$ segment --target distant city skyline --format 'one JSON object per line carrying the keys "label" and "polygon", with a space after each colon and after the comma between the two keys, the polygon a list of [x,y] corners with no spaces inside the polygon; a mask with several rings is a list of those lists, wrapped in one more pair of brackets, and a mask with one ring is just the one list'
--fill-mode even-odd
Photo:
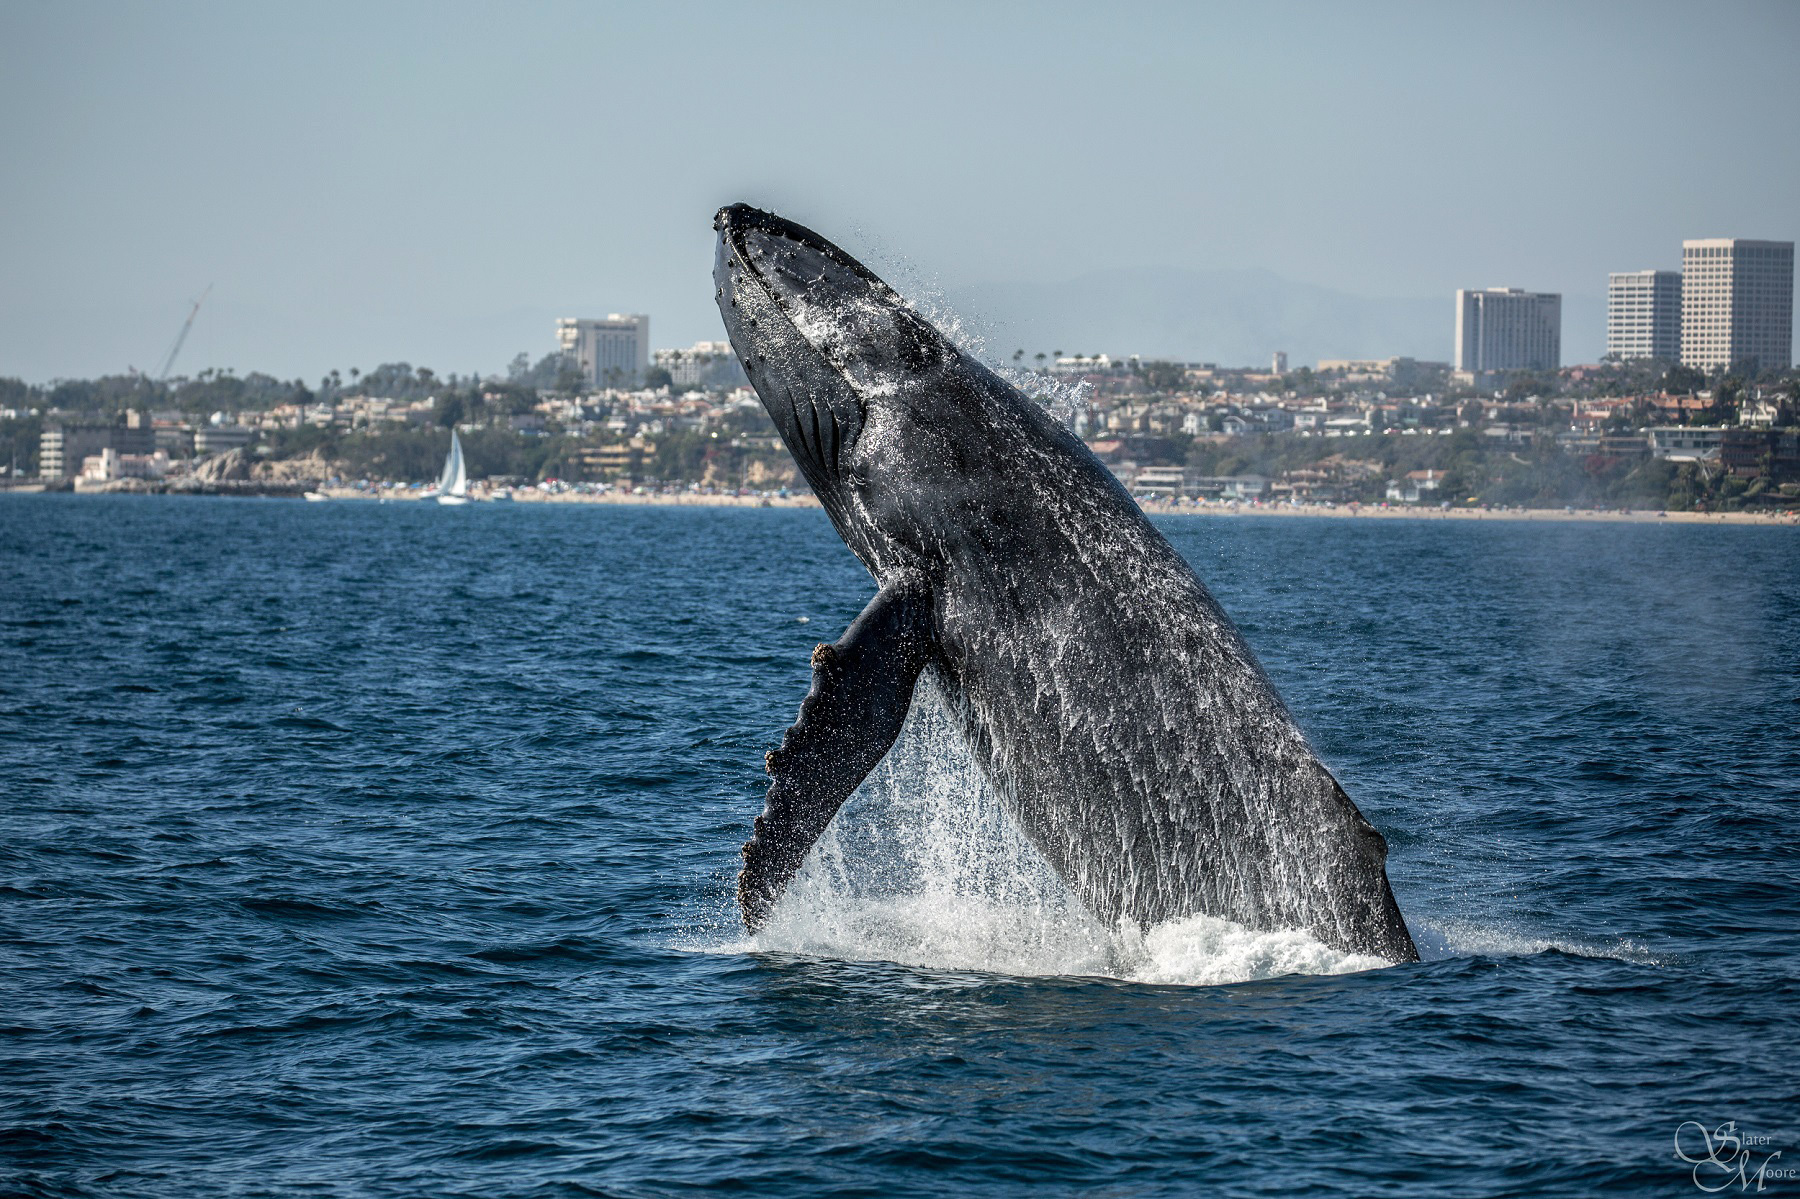
{"label": "distant city skyline", "polygon": [[[728,5],[487,7],[409,3],[289,7],[12,3],[0,8],[0,159],[8,166],[7,220],[0,223],[0,373],[37,381],[158,368],[196,297],[213,285],[176,370],[224,367],[316,379],[326,371],[408,360],[448,373],[500,372],[516,352],[548,353],[558,316],[650,313],[663,346],[718,338],[709,279],[712,210],[740,198],[779,210],[841,241],[926,305],[949,310],[1003,358],[1025,337],[1087,342],[1062,349],[1267,362],[1269,354],[1450,357],[1450,321],[1412,316],[1469,284],[1502,280],[1564,296],[1564,361],[1595,360],[1604,350],[1606,280],[1613,271],[1676,268],[1682,240],[1723,237],[1793,240],[1800,232],[1800,164],[1781,151],[1800,135],[1800,81],[1787,62],[1800,39],[1800,6],[1777,4],[1527,7],[1496,24],[1482,10],[1416,5],[1220,9],[1167,5],[874,9]],[[1114,308],[1221,288],[1134,344],[1080,293],[1114,287]],[[1606,137],[1622,66],[1733,82],[1634,94],[1634,121],[1655,139]],[[1299,344],[1321,303],[1338,305],[1308,351]],[[1257,287],[1281,300],[1262,313]]]}

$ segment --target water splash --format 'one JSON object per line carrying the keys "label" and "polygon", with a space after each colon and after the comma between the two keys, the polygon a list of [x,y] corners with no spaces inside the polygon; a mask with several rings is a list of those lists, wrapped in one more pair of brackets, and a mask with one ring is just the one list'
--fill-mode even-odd
{"label": "water splash", "polygon": [[1525,957],[1552,951],[1580,957],[1607,959],[1657,966],[1668,965],[1668,956],[1654,953],[1643,943],[1625,937],[1606,943],[1544,935],[1503,923],[1441,917],[1426,923],[1415,923],[1414,930],[1422,958],[1427,961],[1465,957]]}
{"label": "water splash", "polygon": [[903,731],[889,755],[838,814],[757,936],[719,949],[789,953],[852,960],[881,960],[928,968],[975,970],[1025,976],[1098,976],[1158,984],[1212,985],[1289,974],[1333,974],[1387,966],[1380,958],[1336,951],[1301,931],[1258,932],[1212,916],[1189,916],[1142,931],[1129,924],[1109,928],[1088,912],[1016,827],[966,748],[937,688],[926,678],[920,685]]}
{"label": "water splash", "polygon": [[[994,323],[989,315],[971,315],[952,305],[939,278],[922,270],[915,261],[879,244],[866,256],[881,276],[956,347],[983,364],[1028,397],[1043,405],[1063,425],[1073,429],[1079,416],[1092,417],[1093,385],[1046,373],[1013,362],[993,345]],[[871,238],[859,228],[858,238],[868,244]]]}

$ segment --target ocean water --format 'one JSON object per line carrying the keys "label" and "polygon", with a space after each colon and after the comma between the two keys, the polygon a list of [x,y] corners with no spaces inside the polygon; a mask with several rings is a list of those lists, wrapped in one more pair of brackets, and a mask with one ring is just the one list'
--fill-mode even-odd
{"label": "ocean water", "polygon": [[[762,799],[761,760],[798,709],[813,643],[837,636],[871,588],[820,512],[527,505],[470,507],[119,497],[6,496],[0,506],[0,1193],[43,1196],[844,1194],[1407,1195],[1554,1193],[1698,1194],[1748,1163],[1775,1193],[1799,1191],[1800,986],[1800,532],[1768,528],[1168,517],[1161,525],[1233,614],[1323,755],[1391,845],[1390,879],[1428,960],[1397,968],[1335,954],[1307,938],[1193,920],[1145,932],[1099,927],[1070,899],[993,803],[926,693],[900,745],[835,823],[764,934],[745,937],[730,897],[737,850]],[[1707,1154],[1698,1131],[1730,1123],[1755,1147]]]}

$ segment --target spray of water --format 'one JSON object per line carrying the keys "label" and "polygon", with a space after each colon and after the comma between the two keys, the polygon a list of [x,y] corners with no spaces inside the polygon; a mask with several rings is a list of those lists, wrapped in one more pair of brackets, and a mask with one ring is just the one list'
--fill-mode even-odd
{"label": "spray of water", "polygon": [[993,345],[992,320],[981,316],[972,317],[951,305],[938,279],[921,271],[915,262],[882,247],[868,257],[878,271],[928,321],[959,349],[982,363],[1027,396],[1044,405],[1063,426],[1074,428],[1079,415],[1091,416],[1092,386],[1085,381],[1077,381],[1012,364]]}
{"label": "spray of water", "polygon": [[1193,916],[1143,930],[1129,924],[1109,928],[1089,913],[1020,833],[969,753],[939,692],[923,679],[902,734],[888,756],[840,812],[756,937],[717,948],[895,962],[928,968],[977,970],[1024,976],[1100,976],[1160,984],[1219,984],[1287,974],[1339,973],[1384,967],[1382,959],[1333,950],[1302,931],[1257,932],[1215,917]]}

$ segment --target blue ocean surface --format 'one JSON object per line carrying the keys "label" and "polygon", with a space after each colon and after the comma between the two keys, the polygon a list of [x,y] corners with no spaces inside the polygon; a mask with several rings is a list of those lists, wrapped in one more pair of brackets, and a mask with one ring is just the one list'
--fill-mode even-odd
{"label": "blue ocean surface", "polygon": [[525,504],[437,506],[130,497],[2,496],[0,508],[0,1193],[37,1196],[941,1195],[1684,1194],[1739,1181],[1694,1131],[1734,1123],[1772,1193],[1800,1189],[1800,534],[1788,528],[1170,516],[1159,523],[1235,618],[1325,759],[1390,844],[1389,876],[1427,960],[1377,969],[1296,937],[1252,937],[1201,922],[1142,933],[1094,927],[1009,829],[922,697],[903,744],[839,818],[765,934],[745,936],[730,892],[739,847],[762,800],[761,760],[798,710],[813,644],[836,637],[873,588],[819,511]]}

